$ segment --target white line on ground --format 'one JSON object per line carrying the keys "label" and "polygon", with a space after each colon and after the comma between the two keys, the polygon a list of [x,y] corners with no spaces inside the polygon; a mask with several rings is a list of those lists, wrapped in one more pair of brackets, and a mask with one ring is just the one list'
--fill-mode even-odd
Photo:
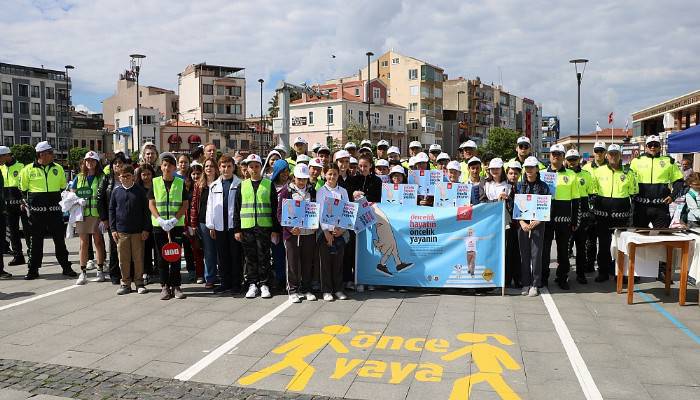
{"label": "white line on ground", "polygon": [[589,371],[587,366],[578,349],[565,322],[561,316],[555,303],[551,295],[546,288],[541,288],[541,295],[542,298],[569,359],[584,394],[587,400],[602,400],[603,398]]}
{"label": "white line on ground", "polygon": [[0,306],[0,311],[2,311],[22,305],[28,303],[63,292],[69,290],[79,287],[78,285],[73,285],[58,289],[50,292],[35,296],[16,302],[2,306]]}
{"label": "white line on ground", "polygon": [[222,356],[233,349],[245,339],[272,320],[293,304],[289,301],[285,301],[281,304],[225,343],[213,350],[199,361],[174,377],[174,379],[185,381],[189,380]]}

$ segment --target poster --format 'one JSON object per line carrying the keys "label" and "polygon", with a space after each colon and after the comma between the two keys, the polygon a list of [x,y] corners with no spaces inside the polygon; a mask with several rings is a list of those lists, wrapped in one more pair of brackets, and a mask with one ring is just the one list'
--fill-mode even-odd
{"label": "poster", "polygon": [[435,191],[434,202],[434,207],[454,207],[470,205],[472,186],[471,184],[441,182],[435,184],[434,193]]}
{"label": "poster", "polygon": [[425,196],[429,194],[430,180],[430,170],[408,170],[408,184],[413,184],[417,186],[417,195]]}
{"label": "poster", "polygon": [[373,205],[377,223],[357,235],[356,277],[357,283],[375,285],[421,287],[444,287],[477,288],[502,287],[504,281],[505,233],[503,228],[505,215],[503,202],[481,204],[474,206],[433,208],[410,205],[395,207],[379,204]]}
{"label": "poster", "polygon": [[513,219],[520,220],[550,221],[551,209],[551,200],[552,196],[548,195],[520,194],[515,194],[513,214]]}
{"label": "poster", "polygon": [[406,204],[416,204],[417,190],[417,185],[384,183],[382,186],[382,197],[381,202],[387,204],[401,205]]}
{"label": "poster", "polygon": [[549,189],[550,195],[555,196],[556,191],[557,179],[557,172],[552,172],[540,171],[540,177],[542,181],[548,185]]}
{"label": "poster", "polygon": [[358,207],[357,217],[354,228],[355,232],[360,232],[372,226],[376,223],[376,217],[374,213],[373,207],[373,203],[369,203],[365,198],[361,198],[361,199],[357,201]]}
{"label": "poster", "polygon": [[317,203],[303,200],[284,199],[282,206],[282,219],[280,222],[281,225],[287,227],[297,227],[307,229],[317,229],[319,226],[319,207]]}
{"label": "poster", "polygon": [[358,207],[357,203],[340,200],[341,199],[325,198],[325,202],[323,206],[323,211],[320,223],[347,229],[354,229],[357,215]]}

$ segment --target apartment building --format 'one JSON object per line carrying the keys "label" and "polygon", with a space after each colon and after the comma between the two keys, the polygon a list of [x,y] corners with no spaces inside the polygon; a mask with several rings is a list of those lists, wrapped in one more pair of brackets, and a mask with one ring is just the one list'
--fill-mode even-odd
{"label": "apartment building", "polygon": [[[103,100],[102,104],[103,108],[103,116],[107,129],[114,129],[113,122],[117,113],[136,108],[137,104],[136,91],[137,90],[135,76],[129,71],[124,71],[119,77],[115,94],[108,98]],[[177,118],[178,104],[178,96],[174,91],[153,86],[146,86],[139,84],[139,106],[147,108],[159,110],[157,120],[164,123],[166,121]]]}
{"label": "apartment building", "polygon": [[517,115],[516,124],[516,130],[522,135],[530,138],[532,145],[532,150],[536,155],[540,155],[543,149],[542,142],[542,134],[541,130],[542,122],[541,106],[538,106],[532,99],[526,98],[518,98],[516,102],[516,111]]}
{"label": "apartment building", "polygon": [[72,147],[81,147],[90,149],[99,152],[109,158],[113,155],[112,142],[112,133],[104,129],[104,121],[101,113],[90,113],[82,111],[77,111],[73,110],[71,115],[72,137],[71,135]]}
{"label": "apartment building", "polygon": [[245,118],[246,94],[245,95],[246,84],[244,68],[209,65],[205,63],[188,65],[183,72],[179,74],[178,88],[180,112],[180,120],[200,125],[219,132],[227,139],[226,148],[236,150],[241,148],[241,140],[248,140],[248,131]]}
{"label": "apartment building", "polygon": [[128,154],[135,150],[139,150],[142,145],[147,142],[151,142],[155,144],[158,149],[162,149],[160,137],[161,114],[158,109],[146,107],[140,107],[138,115],[141,120],[141,124],[136,124],[136,108],[126,110],[118,112],[114,115],[113,145],[114,151],[122,151]]}
{"label": "apartment building", "polygon": [[0,136],[2,144],[9,146],[16,144],[28,144],[33,145],[44,140],[49,141],[55,150],[56,160],[61,161],[67,159],[69,146],[68,139],[70,135],[71,82],[64,71],[2,63],[0,63]]}

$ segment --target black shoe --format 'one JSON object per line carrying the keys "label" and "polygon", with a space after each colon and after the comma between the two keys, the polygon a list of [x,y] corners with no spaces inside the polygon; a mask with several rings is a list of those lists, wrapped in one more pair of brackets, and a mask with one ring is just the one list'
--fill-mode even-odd
{"label": "black shoe", "polygon": [[115,285],[121,285],[121,281],[120,278],[116,278],[112,277],[110,279],[112,284]]}
{"label": "black shoe", "polygon": [[0,280],[8,280],[12,279],[12,274],[9,273],[5,271],[1,271],[3,272],[0,272]]}
{"label": "black shoe", "polygon": [[9,260],[8,266],[11,266],[22,265],[26,264],[24,257],[14,257],[10,262]]}
{"label": "black shoe", "polygon": [[409,269],[415,264],[411,263],[403,263],[403,262],[396,266],[396,268],[397,272],[401,272],[403,270]]}
{"label": "black shoe", "polygon": [[213,293],[216,294],[224,294],[231,291],[231,287],[225,286],[218,286],[213,289]]}
{"label": "black shoe", "polygon": [[594,281],[600,283],[600,282],[604,282],[609,280],[609,276],[607,275],[600,275],[599,273],[599,275],[595,277]]}
{"label": "black shoe", "polygon": [[39,278],[39,274],[37,270],[29,270],[27,274],[25,275],[24,279],[27,280],[33,280]]}
{"label": "black shoe", "polygon": [[69,268],[64,268],[62,272],[62,275],[73,278],[77,277],[78,275],[72,268],[68,267]]}
{"label": "black shoe", "polygon": [[388,269],[385,265],[379,264],[378,264],[376,268],[377,271],[382,274],[390,277],[394,275],[388,270]]}
{"label": "black shoe", "polygon": [[577,276],[576,281],[580,284],[587,284],[588,282],[586,277],[584,276]]}
{"label": "black shoe", "polygon": [[558,285],[562,290],[569,290],[570,288],[570,287],[567,280],[562,279],[557,281]]}
{"label": "black shoe", "polygon": [[[664,282],[666,281],[666,276],[665,271],[662,271],[660,270],[657,277],[657,281]],[[670,283],[673,284],[674,284],[673,280],[671,279]],[[637,278],[636,276],[635,279]]]}

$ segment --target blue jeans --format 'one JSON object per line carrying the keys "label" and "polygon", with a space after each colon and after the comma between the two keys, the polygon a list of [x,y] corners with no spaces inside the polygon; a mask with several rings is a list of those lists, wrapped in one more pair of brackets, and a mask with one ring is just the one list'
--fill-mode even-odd
{"label": "blue jeans", "polygon": [[204,264],[205,268],[204,277],[206,283],[215,283],[217,272],[217,253],[215,240],[211,238],[209,230],[204,223],[200,223],[199,226],[200,233],[202,240],[202,244],[204,255]]}

